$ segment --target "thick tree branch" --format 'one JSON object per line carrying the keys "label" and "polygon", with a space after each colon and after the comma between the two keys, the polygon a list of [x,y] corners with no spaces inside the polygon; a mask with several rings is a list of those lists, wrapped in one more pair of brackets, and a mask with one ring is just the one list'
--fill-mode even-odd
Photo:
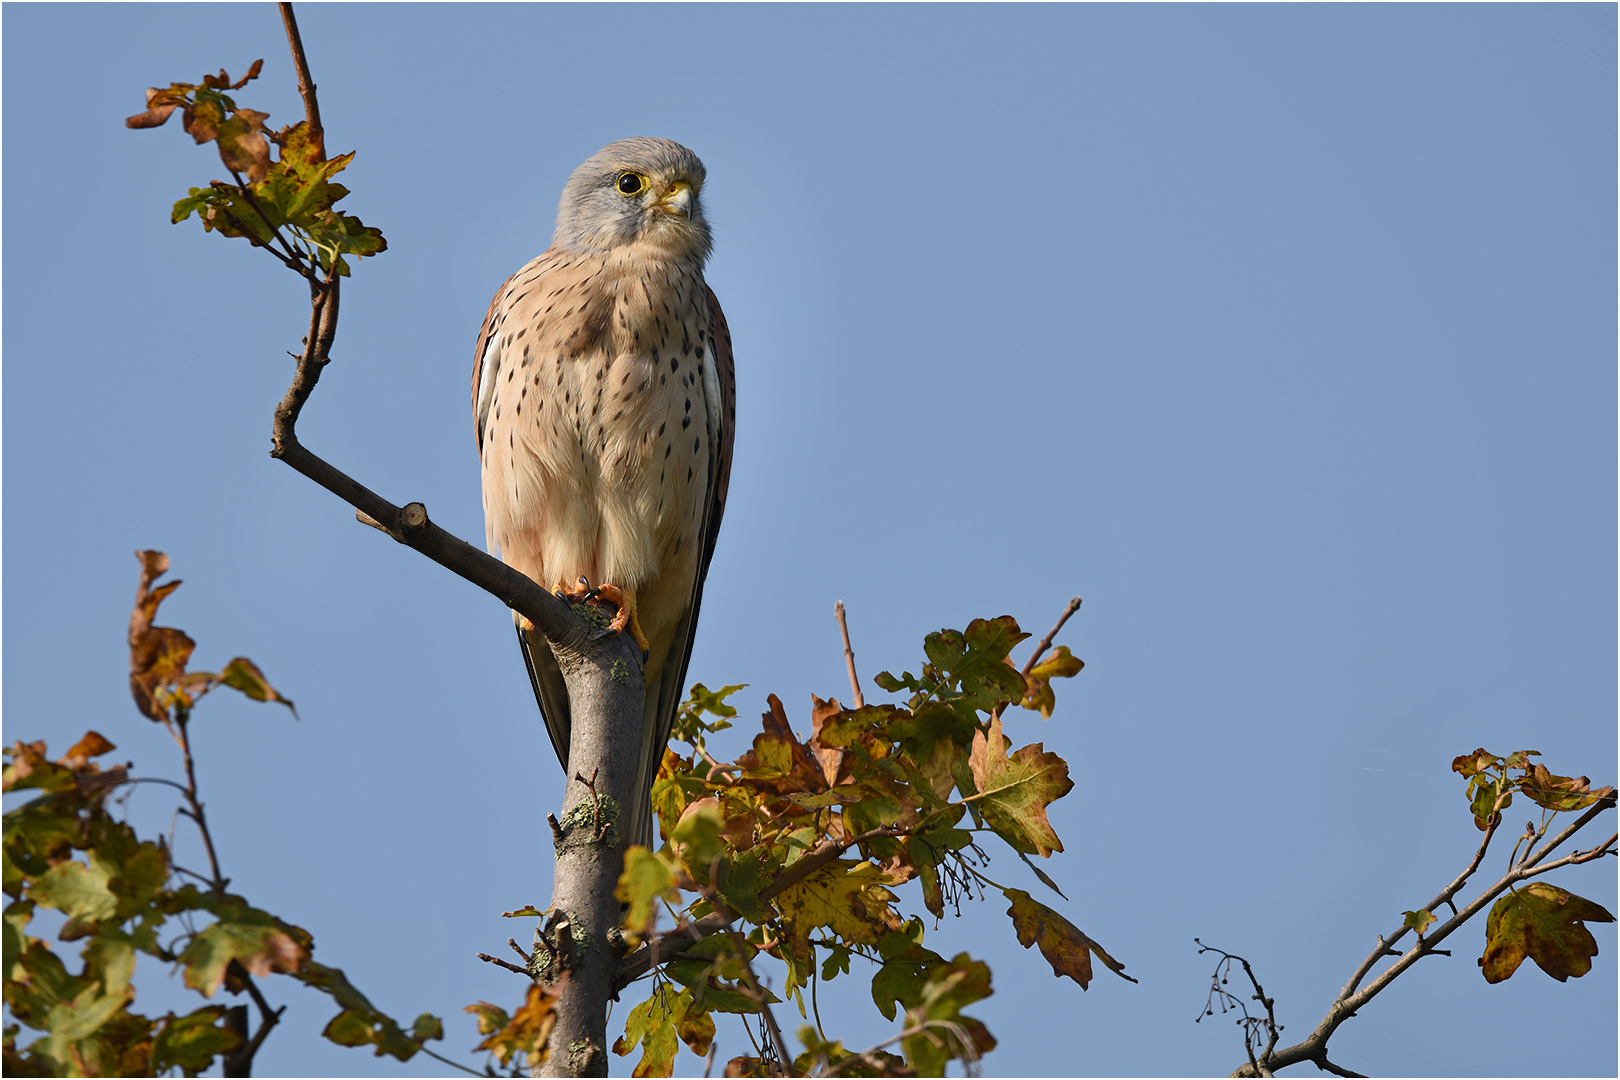
{"label": "thick tree branch", "polygon": [[[545,1075],[607,1075],[606,1013],[613,986],[619,907],[613,893],[622,863],[622,835],[614,826],[644,794],[636,789],[645,688],[642,654],[630,637],[609,632],[588,612],[578,612],[521,573],[435,525],[420,502],[396,506],[302,446],[295,425],[330,358],[340,306],[340,283],[335,263],[324,276],[308,271],[311,309],[309,328],[290,384],[273,417],[271,454],[356,508],[357,517],[497,597],[507,607],[524,616],[551,644],[567,685],[570,710],[569,762],[577,776],[567,787],[561,821],[550,819],[556,850],[552,918],[544,932],[554,936],[545,946],[547,965],[531,964],[532,975],[548,984],[566,980],[543,1069]],[[325,147],[316,91],[290,3],[280,4],[312,138]],[[517,971],[517,966],[483,955],[484,959]]]}

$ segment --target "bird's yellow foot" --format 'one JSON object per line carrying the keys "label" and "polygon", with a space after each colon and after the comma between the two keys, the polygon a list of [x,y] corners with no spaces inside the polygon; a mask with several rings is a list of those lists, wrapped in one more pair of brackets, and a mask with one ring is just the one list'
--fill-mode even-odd
{"label": "bird's yellow foot", "polygon": [[595,590],[598,596],[616,605],[618,610],[610,625],[610,629],[616,632],[622,632],[627,628],[643,653],[648,653],[650,647],[639,623],[635,590],[604,583]]}

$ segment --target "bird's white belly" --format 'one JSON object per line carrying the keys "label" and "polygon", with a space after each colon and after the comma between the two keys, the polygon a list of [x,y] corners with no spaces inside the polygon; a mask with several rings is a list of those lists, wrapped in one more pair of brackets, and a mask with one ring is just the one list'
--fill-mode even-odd
{"label": "bird's white belly", "polygon": [[650,356],[622,355],[610,358],[605,353],[539,364],[517,370],[530,384],[513,409],[507,454],[486,454],[486,472],[505,463],[509,476],[486,475],[486,513],[492,539],[506,560],[549,588],[572,584],[578,577],[643,590],[662,569],[666,579],[672,570],[685,582],[659,582],[683,593],[691,588],[709,476],[705,392],[700,365],[688,362],[671,371],[667,357],[655,367]]}

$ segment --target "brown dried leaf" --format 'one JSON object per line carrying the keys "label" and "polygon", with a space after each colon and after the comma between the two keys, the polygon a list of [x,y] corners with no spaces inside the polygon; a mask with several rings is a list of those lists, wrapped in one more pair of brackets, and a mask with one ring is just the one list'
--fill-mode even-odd
{"label": "brown dried leaf", "polygon": [[[823,777],[829,787],[837,786],[841,781],[840,773],[849,755],[847,751],[834,747],[823,747],[820,740],[823,729],[828,722],[845,711],[835,697],[824,701],[812,693],[812,735],[808,745],[820,767]],[[849,779],[846,774],[842,779]]]}
{"label": "brown dried leaf", "polygon": [[237,173],[244,174],[250,183],[257,183],[265,178],[270,167],[269,146],[263,121],[269,114],[249,109],[238,109],[234,115],[218,125],[216,135],[220,156],[227,168]]}
{"label": "brown dried leaf", "polygon": [[[528,988],[525,1002],[508,1020],[504,1012],[486,1003],[468,1007],[465,1011],[478,1014],[480,1031],[487,1035],[474,1049],[493,1053],[504,1067],[519,1053],[525,1054],[525,1064],[531,1069],[545,1061],[547,1054],[547,1041],[556,1022],[554,1007],[560,997],[568,977],[566,973],[557,982],[546,988],[532,983]],[[496,1031],[485,1026],[495,1020],[506,1020]]]}
{"label": "brown dried leaf", "polygon": [[1534,764],[1519,781],[1519,790],[1538,805],[1553,811],[1570,811],[1583,809],[1597,802],[1612,792],[1612,786],[1592,791],[1588,777],[1571,778],[1552,774],[1544,765]]}
{"label": "brown dried leaf", "polygon": [[166,92],[154,87],[146,89],[146,97],[148,108],[145,112],[126,118],[126,127],[134,129],[152,128],[163,125],[179,105],[177,101],[169,100],[154,106],[153,101],[161,95],[169,96]]}

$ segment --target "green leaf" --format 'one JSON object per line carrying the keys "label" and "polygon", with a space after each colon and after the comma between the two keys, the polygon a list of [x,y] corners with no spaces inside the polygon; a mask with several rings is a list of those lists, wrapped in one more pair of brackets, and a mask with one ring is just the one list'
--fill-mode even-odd
{"label": "green leaf", "polygon": [[210,998],[225,978],[226,967],[234,959],[252,975],[297,972],[309,958],[307,949],[281,928],[274,925],[221,920],[191,939],[179,960],[185,967],[184,984]]}
{"label": "green leaf", "polygon": [[710,797],[689,804],[671,833],[671,840],[688,875],[707,886],[715,860],[723,857],[727,849],[722,836],[724,819],[716,800]]}
{"label": "green leaf", "polygon": [[[949,962],[932,968],[922,989],[919,1004],[907,1010],[906,1029],[918,1028],[930,1022],[945,1022],[937,1026],[929,1026],[900,1042],[908,1062],[921,1076],[943,1076],[946,1064],[953,1059],[973,1060],[992,1050],[997,1043],[980,1021],[960,1014],[962,1008],[991,995],[990,970],[983,962],[974,960],[964,951]],[[964,1034],[972,1045],[963,1045]]]}
{"label": "green leaf", "polygon": [[179,1068],[189,1076],[195,1076],[212,1066],[215,1057],[228,1054],[240,1047],[243,1041],[240,1033],[219,1024],[230,1008],[221,1004],[203,1007],[183,1017],[170,1013],[164,1018],[153,1043],[152,1064],[155,1075],[161,1075],[171,1068]]}
{"label": "green leaf", "polygon": [[988,731],[975,735],[968,761],[978,792],[975,800],[985,819],[1015,850],[1047,856],[1064,848],[1047,818],[1046,807],[1072,790],[1073,782],[1069,779],[1067,763],[1055,753],[1044,752],[1041,743],[1029,745],[1009,756],[1000,718],[993,718]]}
{"label": "green leaf", "polygon": [[[736,957],[730,934],[718,933],[706,938],[685,950],[683,958],[672,961],[664,968],[669,977],[692,991],[692,1001],[704,1010],[714,1012],[749,1014],[759,1013],[760,1009],[752,994],[739,983],[743,971],[742,962]],[[750,960],[757,952],[751,943],[743,940],[742,945]],[[781,1000],[768,990],[761,988],[769,1004]]]}
{"label": "green leaf", "polygon": [[277,702],[284,705],[297,716],[293,702],[279,694],[267,681],[260,670],[246,657],[238,657],[231,660],[219,674],[220,681],[224,684],[238,690],[252,700],[263,702]]}
{"label": "green leaf", "polygon": [[1437,921],[1437,917],[1429,911],[1421,910],[1417,911],[1403,911],[1403,924],[1421,936],[1431,924]]}
{"label": "green leaf", "polygon": [[118,901],[108,886],[111,875],[103,865],[88,866],[70,859],[53,867],[30,885],[29,895],[38,905],[59,910],[82,923],[102,921],[113,917],[117,913]]}
{"label": "green leaf", "polygon": [[625,1033],[614,1043],[612,1050],[616,1055],[627,1056],[640,1044],[644,1053],[632,1072],[633,1077],[671,1076],[678,1047],[676,1024],[683,1018],[692,1000],[690,993],[665,984],[657,987],[649,998],[632,1009],[626,1021]]}
{"label": "green leaf", "polygon": [[665,857],[638,844],[626,849],[623,868],[614,895],[629,908],[622,923],[628,929],[641,934],[650,930],[656,914],[656,902],[660,897],[672,902],[678,899],[672,869]]}
{"label": "green leaf", "polygon": [[1487,920],[1485,953],[1478,962],[1488,983],[1498,983],[1512,976],[1527,956],[1543,970],[1559,982],[1585,975],[1591,968],[1591,958],[1598,954],[1598,945],[1584,922],[1615,922],[1615,917],[1602,906],[1544,882],[1536,882],[1503,896],[1494,905]]}

